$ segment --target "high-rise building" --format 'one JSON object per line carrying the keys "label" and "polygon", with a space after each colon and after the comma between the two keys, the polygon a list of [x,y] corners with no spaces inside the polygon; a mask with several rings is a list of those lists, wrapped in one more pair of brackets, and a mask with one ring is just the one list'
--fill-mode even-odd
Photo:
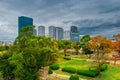
{"label": "high-rise building", "polygon": [[56,30],[55,26],[49,26],[49,36],[50,38],[54,38],[54,40],[56,36],[55,33],[56,35]]}
{"label": "high-rise building", "polygon": [[70,40],[70,31],[64,31],[63,37],[65,37],[62,39],[66,40]]}
{"label": "high-rise building", "polygon": [[63,28],[58,27],[54,28],[57,29],[55,31],[56,35],[55,33],[55,39],[58,40],[62,40],[63,38]]}
{"label": "high-rise building", "polygon": [[45,36],[45,27],[43,26],[38,26],[38,36]]}
{"label": "high-rise building", "polygon": [[53,39],[59,40],[63,39],[63,28],[52,26],[50,26],[49,29],[49,37],[51,38],[55,38]]}
{"label": "high-rise building", "polygon": [[78,42],[79,40],[79,34],[76,26],[71,26],[70,35],[70,40],[73,42]]}
{"label": "high-rise building", "polygon": [[28,26],[32,26],[33,24],[33,19],[28,17],[22,16],[20,17],[18,17],[18,32],[20,32],[22,28]]}
{"label": "high-rise building", "polygon": [[36,37],[37,35],[37,30],[35,29],[33,29],[33,33]]}
{"label": "high-rise building", "polygon": [[77,27],[75,26],[71,26],[71,32],[74,33],[78,33]]}

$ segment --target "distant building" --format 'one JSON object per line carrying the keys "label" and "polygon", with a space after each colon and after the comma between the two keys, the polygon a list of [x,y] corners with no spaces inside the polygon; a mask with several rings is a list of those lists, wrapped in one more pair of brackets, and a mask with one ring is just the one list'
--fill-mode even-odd
{"label": "distant building", "polygon": [[56,30],[55,26],[49,26],[49,36],[50,38],[54,38],[54,40],[56,36],[55,33],[56,35]]}
{"label": "distant building", "polygon": [[57,27],[56,26],[55,31],[56,35],[55,33],[55,39],[58,40],[62,40],[63,38],[63,28]]}
{"label": "distant building", "polygon": [[45,27],[43,26],[38,26],[38,36],[45,36]]}
{"label": "distant building", "polygon": [[33,19],[28,17],[22,16],[20,17],[18,17],[18,33],[20,33],[21,29],[24,27],[28,26],[32,26],[33,24]]}
{"label": "distant building", "polygon": [[35,29],[33,29],[33,33],[36,37],[37,35],[37,30]]}
{"label": "distant building", "polygon": [[66,40],[70,40],[70,31],[64,31],[63,37],[65,37],[62,39]]}
{"label": "distant building", "polygon": [[79,40],[79,34],[76,26],[71,26],[70,33],[70,40],[73,42],[78,42]]}
{"label": "distant building", "polygon": [[59,40],[63,39],[63,28],[52,26],[50,26],[49,29],[49,37],[51,38],[55,38],[53,39]]}
{"label": "distant building", "polygon": [[69,30],[73,33],[78,33],[78,30],[76,26],[71,26],[71,30]]}

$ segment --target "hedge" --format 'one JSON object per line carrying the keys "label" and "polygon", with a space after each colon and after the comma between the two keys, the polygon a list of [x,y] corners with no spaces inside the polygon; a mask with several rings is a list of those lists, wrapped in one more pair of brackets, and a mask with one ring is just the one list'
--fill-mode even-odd
{"label": "hedge", "polygon": [[77,74],[86,76],[93,77],[97,76],[99,73],[97,69],[93,69],[95,70],[77,70]]}
{"label": "hedge", "polygon": [[58,70],[60,68],[59,64],[55,64],[55,63],[51,65],[50,64],[50,69],[54,70]]}
{"label": "hedge", "polygon": [[78,70],[80,69],[76,70],[75,68],[71,67],[65,67],[61,69],[63,70],[61,71],[72,73],[77,73],[77,74],[86,76],[93,77],[97,76],[99,73],[97,69],[91,70],[87,69],[89,70]]}
{"label": "hedge", "polygon": [[63,69],[62,67],[62,71],[72,73],[76,73],[76,69],[72,67],[64,67]]}
{"label": "hedge", "polygon": [[79,80],[79,76],[75,75],[71,75],[69,79],[70,80]]}
{"label": "hedge", "polygon": [[64,57],[65,60],[71,60],[71,58],[69,57]]}
{"label": "hedge", "polygon": [[103,64],[101,68],[101,71],[105,71],[108,67],[108,65],[107,64]]}
{"label": "hedge", "polygon": [[48,74],[52,74],[53,72],[50,68],[48,71]]}

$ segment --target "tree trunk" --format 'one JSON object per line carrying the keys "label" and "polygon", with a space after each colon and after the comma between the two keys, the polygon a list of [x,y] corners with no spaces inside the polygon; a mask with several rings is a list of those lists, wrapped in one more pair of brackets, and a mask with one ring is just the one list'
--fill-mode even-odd
{"label": "tree trunk", "polygon": [[68,50],[64,49],[64,56],[67,56],[66,51]]}

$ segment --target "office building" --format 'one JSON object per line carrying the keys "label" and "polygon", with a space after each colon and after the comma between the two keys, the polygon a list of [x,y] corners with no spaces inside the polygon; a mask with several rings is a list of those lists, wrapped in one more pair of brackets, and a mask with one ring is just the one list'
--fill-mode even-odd
{"label": "office building", "polygon": [[73,33],[78,33],[77,27],[75,26],[71,26],[71,30],[69,30]]}
{"label": "office building", "polygon": [[38,36],[45,36],[45,27],[43,26],[38,26]]}
{"label": "office building", "polygon": [[63,37],[65,37],[62,39],[66,40],[70,40],[70,31],[64,31]]}
{"label": "office building", "polygon": [[55,26],[49,26],[49,36],[50,38],[54,38],[54,40],[56,36],[55,33],[56,35],[56,30]]}
{"label": "office building", "polygon": [[63,38],[63,28],[57,27],[56,26],[55,31],[56,35],[55,33],[55,39],[58,40],[62,40]]}
{"label": "office building", "polygon": [[18,34],[20,32],[22,28],[28,26],[32,26],[33,24],[33,19],[28,17],[22,16],[20,17],[18,17]]}
{"label": "office building", "polygon": [[53,39],[59,40],[63,39],[63,28],[52,26],[50,26],[49,29],[49,37],[51,38],[55,38]]}
{"label": "office building", "polygon": [[79,34],[76,26],[71,26],[70,33],[70,40],[75,43],[75,42],[79,42]]}

